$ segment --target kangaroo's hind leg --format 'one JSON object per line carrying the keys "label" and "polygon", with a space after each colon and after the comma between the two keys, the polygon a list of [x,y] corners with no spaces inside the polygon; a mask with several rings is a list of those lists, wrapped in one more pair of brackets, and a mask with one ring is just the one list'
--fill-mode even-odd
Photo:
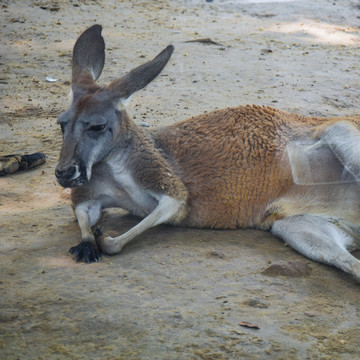
{"label": "kangaroo's hind leg", "polygon": [[289,217],[275,222],[271,231],[274,235],[280,238],[296,250],[305,256],[313,260],[334,266],[352,275],[360,282],[360,260],[351,255],[349,250],[359,249],[360,233],[360,229],[352,226],[347,223],[342,224],[342,220],[338,220],[327,217],[306,214]]}
{"label": "kangaroo's hind leg", "polygon": [[350,122],[343,121],[339,121],[326,129],[321,136],[321,140],[327,143],[331,150],[343,165],[345,169],[351,173],[360,182],[360,130]]}

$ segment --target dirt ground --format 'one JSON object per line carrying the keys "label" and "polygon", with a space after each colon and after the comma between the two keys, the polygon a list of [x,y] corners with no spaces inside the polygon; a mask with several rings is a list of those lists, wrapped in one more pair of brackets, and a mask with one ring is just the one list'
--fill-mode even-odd
{"label": "dirt ground", "polygon": [[[87,27],[95,23],[102,24],[107,47],[106,66],[100,82],[104,83],[155,56],[162,48],[171,43],[175,45],[175,53],[160,77],[133,98],[128,110],[138,124],[145,122],[152,127],[169,123],[218,108],[249,104],[264,104],[305,115],[360,115],[360,4],[358,0],[325,0],[281,1],[251,0],[225,1],[185,0],[181,1],[1,0],[1,9],[1,86],[0,154],[46,152],[47,162],[39,168],[0,178],[0,359],[160,359],[220,359],[360,359],[360,285],[339,270],[307,260],[269,234],[257,230],[225,231],[183,229],[161,226],[148,231],[126,247],[120,255],[102,258],[101,262],[89,265],[74,262],[67,250],[80,240],[80,233],[68,201],[68,192],[56,184],[54,172],[61,144],[61,134],[55,118],[67,107],[70,78],[71,49],[78,35]],[[138,221],[118,211],[107,211],[102,222],[104,232],[120,234]],[[266,273],[268,266],[282,262],[301,271],[288,276]],[[186,42],[209,37],[214,43]],[[239,325],[246,321],[260,328],[248,328]],[[45,81],[47,76],[58,80],[54,82]]]}

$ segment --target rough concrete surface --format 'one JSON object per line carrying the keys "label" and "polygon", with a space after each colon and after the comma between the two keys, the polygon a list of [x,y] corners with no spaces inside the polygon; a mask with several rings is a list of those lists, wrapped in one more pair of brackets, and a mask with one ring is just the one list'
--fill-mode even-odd
{"label": "rough concrete surface", "polygon": [[[67,191],[58,186],[53,173],[61,144],[61,134],[55,118],[67,107],[70,78],[71,49],[78,35],[87,27],[95,23],[101,23],[107,47],[105,70],[99,82],[105,83],[153,57],[170,43],[175,44],[175,53],[161,75],[145,89],[134,96],[128,110],[138,124],[145,122],[152,127],[166,124],[218,108],[249,104],[269,105],[304,115],[360,115],[360,4],[358,0],[306,0],[300,1],[230,0],[136,1],[84,0],[5,0],[1,1],[0,154],[44,152],[48,161],[38,168],[0,178],[0,359],[12,359],[195,359],[360,359],[360,285],[339,270],[307,260],[269,234],[258,230],[226,231],[184,229],[161,226],[148,231],[126,247],[120,255],[102,258],[101,262],[91,265],[74,262],[67,250],[80,240],[80,232],[71,209]],[[101,223],[105,233],[120,234],[139,221],[118,211],[107,211]],[[214,43],[186,42],[209,37]],[[56,82],[45,81],[46,76],[54,78]]]}

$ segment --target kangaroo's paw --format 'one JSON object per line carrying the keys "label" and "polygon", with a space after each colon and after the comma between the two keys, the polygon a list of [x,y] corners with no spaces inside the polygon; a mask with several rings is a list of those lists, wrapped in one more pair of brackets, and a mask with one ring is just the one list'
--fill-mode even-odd
{"label": "kangaroo's paw", "polygon": [[74,259],[79,262],[82,261],[87,263],[96,262],[100,260],[101,258],[101,253],[93,242],[89,241],[82,241],[80,244],[69,249],[69,253],[74,255]]}

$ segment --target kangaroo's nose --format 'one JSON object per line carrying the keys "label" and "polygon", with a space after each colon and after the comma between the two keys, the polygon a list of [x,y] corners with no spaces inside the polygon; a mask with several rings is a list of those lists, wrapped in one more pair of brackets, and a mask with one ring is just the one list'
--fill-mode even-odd
{"label": "kangaroo's nose", "polygon": [[63,179],[70,180],[76,178],[76,176],[78,172],[78,166],[76,165],[70,165],[62,167],[58,165],[56,168],[55,172],[55,176],[59,179]]}

